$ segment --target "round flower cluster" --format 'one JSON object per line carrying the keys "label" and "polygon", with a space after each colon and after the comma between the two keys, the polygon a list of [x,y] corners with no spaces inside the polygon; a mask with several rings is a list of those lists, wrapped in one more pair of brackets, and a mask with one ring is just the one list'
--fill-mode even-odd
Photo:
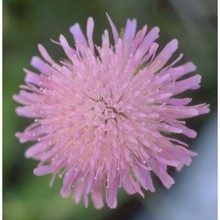
{"label": "round flower cluster", "polygon": [[78,24],[73,25],[70,29],[75,41],[75,47],[71,48],[63,34],[56,43],[61,46],[68,58],[56,63],[41,44],[37,46],[44,60],[38,57],[33,57],[31,64],[38,71],[24,70],[26,74],[25,85],[20,86],[21,90],[19,94],[14,96],[14,100],[23,105],[16,109],[17,115],[34,119],[33,123],[23,131],[16,134],[21,142],[36,142],[26,152],[26,157],[40,161],[38,167],[33,171],[37,175],[53,174],[53,178],[57,175],[63,176],[62,196],[67,197],[73,193],[74,200],[78,203],[83,195],[86,208],[88,204],[88,196],[90,192],[95,208],[103,208],[103,195],[108,206],[112,208],[117,206],[117,191],[121,187],[129,194],[138,193],[144,197],[141,186],[146,190],[155,191],[151,176],[153,172],[161,181],[164,186],[168,188],[175,182],[167,172],[168,165],[174,167],[178,170],[191,163],[191,158],[197,154],[187,149],[187,144],[171,137],[169,133],[182,134],[191,138],[196,137],[196,132],[188,128],[185,123],[185,119],[197,116],[209,112],[208,105],[204,104],[188,106],[192,98],[179,98],[175,96],[187,90],[194,90],[199,88],[201,76],[197,75],[186,77],[190,72],[195,71],[195,66],[191,61],[181,65],[176,65],[182,57],[182,53],[170,64],[166,64],[177,49],[178,43],[176,39],[172,40],[157,54],[158,44],[154,41],[158,38],[159,28],[155,27],[150,30],[145,26],[136,33],[136,20],[128,20],[121,38],[112,20],[108,16],[114,39],[114,44],[110,44],[109,33],[106,29],[102,36],[102,46],[94,45],[93,38],[94,21],[90,16],[88,20],[86,38]]}

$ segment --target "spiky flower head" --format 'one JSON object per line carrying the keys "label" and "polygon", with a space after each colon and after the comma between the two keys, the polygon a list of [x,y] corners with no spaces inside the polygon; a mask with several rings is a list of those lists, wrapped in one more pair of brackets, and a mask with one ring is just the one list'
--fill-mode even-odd
{"label": "spiky flower head", "polygon": [[68,197],[73,193],[74,201],[79,202],[83,194],[85,207],[88,207],[88,196],[90,192],[95,208],[103,208],[103,195],[109,208],[117,207],[117,191],[121,187],[129,194],[138,193],[144,197],[141,187],[152,192],[156,191],[151,176],[152,172],[159,178],[164,186],[168,188],[175,182],[167,172],[168,166],[174,167],[178,170],[191,163],[191,158],[197,154],[187,149],[186,144],[170,136],[170,133],[181,134],[191,138],[196,137],[196,132],[188,128],[185,124],[185,119],[193,117],[209,112],[208,104],[190,105],[191,98],[179,98],[175,96],[187,90],[194,90],[199,88],[201,76],[197,75],[186,77],[188,73],[196,70],[195,66],[191,61],[181,65],[176,65],[182,57],[182,53],[172,64],[167,64],[178,46],[177,40],[173,39],[157,54],[158,44],[154,41],[158,38],[159,28],[155,27],[148,31],[146,26],[136,33],[136,20],[127,20],[123,35],[119,38],[119,33],[110,18],[108,16],[114,39],[114,44],[110,43],[108,30],[105,30],[102,36],[102,46],[96,46],[93,41],[94,22],[91,16],[88,20],[86,38],[78,24],[73,25],[70,29],[75,41],[75,48],[71,47],[62,34],[56,44],[61,45],[68,58],[56,63],[41,44],[37,46],[44,60],[38,57],[33,57],[31,64],[37,72],[25,69],[26,76],[25,81],[27,85],[22,85],[20,93],[14,96],[15,100],[24,106],[17,107],[16,111],[19,116],[35,119],[33,123],[22,132],[15,135],[23,142],[36,142],[26,152],[26,157],[40,161],[38,166],[34,170],[34,174],[41,176],[47,174],[59,175],[63,176],[63,185],[61,191],[62,197]]}

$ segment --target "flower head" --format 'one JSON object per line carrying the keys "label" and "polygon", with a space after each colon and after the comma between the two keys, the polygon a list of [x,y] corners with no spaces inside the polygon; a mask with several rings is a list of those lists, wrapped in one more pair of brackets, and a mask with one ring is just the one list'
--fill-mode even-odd
{"label": "flower head", "polygon": [[73,196],[76,202],[79,202],[83,194],[85,207],[88,207],[88,196],[91,192],[92,199],[96,208],[102,208],[104,195],[107,204],[111,209],[117,206],[117,191],[121,187],[129,194],[138,193],[143,196],[142,188],[154,192],[155,190],[151,176],[152,172],[159,178],[164,186],[168,188],[175,182],[167,172],[168,165],[174,167],[178,170],[191,163],[191,158],[197,154],[187,149],[186,144],[170,136],[170,133],[181,134],[191,138],[196,137],[196,132],[186,126],[185,119],[197,116],[209,112],[208,104],[190,105],[191,98],[179,98],[175,96],[187,90],[194,90],[199,88],[201,75],[185,76],[196,69],[195,65],[191,62],[176,66],[177,62],[182,58],[182,53],[172,64],[167,64],[178,46],[177,40],[173,39],[158,53],[158,44],[154,41],[158,38],[159,28],[155,27],[150,30],[145,26],[136,33],[136,20],[128,20],[122,37],[119,37],[118,31],[108,16],[114,39],[114,44],[110,43],[108,30],[105,30],[102,36],[102,46],[94,45],[93,38],[94,20],[88,17],[86,38],[78,24],[73,25],[70,29],[75,41],[75,48],[71,47],[62,34],[56,44],[61,45],[68,58],[56,63],[41,44],[37,46],[44,60],[38,57],[33,57],[31,64],[36,70],[36,72],[24,69],[26,76],[25,81],[27,85],[22,85],[20,93],[14,96],[15,100],[24,106],[17,107],[16,112],[20,116],[36,119],[33,123],[22,132],[15,135],[23,142],[36,142],[26,152],[26,157],[40,161],[39,166],[33,170],[36,175],[57,174],[63,176],[62,197],[69,197],[73,190]]}

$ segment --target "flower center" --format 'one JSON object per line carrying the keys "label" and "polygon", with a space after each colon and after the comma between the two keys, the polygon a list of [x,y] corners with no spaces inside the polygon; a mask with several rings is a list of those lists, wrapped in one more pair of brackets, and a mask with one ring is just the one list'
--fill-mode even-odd
{"label": "flower center", "polygon": [[109,103],[107,102],[102,98],[99,99],[94,101],[94,107],[91,108],[94,110],[95,115],[101,118],[106,120],[110,119],[114,119],[119,115],[123,115],[123,111],[124,112],[120,104],[118,103]]}

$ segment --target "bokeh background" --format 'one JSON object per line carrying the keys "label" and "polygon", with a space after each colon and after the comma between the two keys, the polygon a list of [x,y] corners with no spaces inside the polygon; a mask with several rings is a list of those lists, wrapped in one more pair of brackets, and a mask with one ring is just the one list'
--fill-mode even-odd
{"label": "bokeh background", "polygon": [[[201,220],[206,219],[215,220],[217,209],[217,171],[216,115],[217,65],[216,55],[217,51],[216,28],[217,21],[216,8],[217,0],[91,0],[3,0],[3,116],[3,203],[3,216],[5,220],[46,220],[51,219],[55,220],[102,219],[108,220],[112,219],[139,220]],[[12,101],[12,95],[18,93],[18,88],[24,79],[23,67],[29,67],[30,58],[34,55],[39,55],[36,44],[42,43],[55,58],[63,58],[62,49],[51,43],[50,38],[57,40],[61,33],[73,42],[68,31],[69,27],[75,22],[79,22],[85,31],[87,17],[92,16],[95,20],[95,33],[94,38],[96,43],[100,44],[101,34],[105,28],[110,29],[105,13],[108,12],[119,29],[124,26],[127,18],[137,18],[139,28],[147,23],[150,28],[157,25],[161,28],[159,43],[161,46],[173,38],[177,38],[179,42],[179,51],[185,54],[183,61],[192,60],[198,67],[197,73],[201,74],[203,78],[201,90],[188,94],[193,94],[194,103],[206,102],[211,104],[211,114],[190,120],[187,124],[199,132],[198,136],[195,140],[185,139],[190,144],[191,148],[199,153],[198,157],[194,158],[192,165],[183,169],[181,173],[171,170],[170,171],[174,177],[176,184],[169,190],[164,189],[158,180],[154,180],[157,189],[156,193],[145,193],[147,198],[143,199],[138,196],[128,196],[121,190],[118,197],[119,204],[117,209],[111,210],[106,207],[99,211],[94,209],[91,202],[86,210],[81,202],[78,206],[70,199],[62,199],[59,194],[62,180],[58,178],[52,188],[48,188],[50,176],[36,177],[32,171],[38,163],[24,158],[24,152],[28,145],[20,144],[13,134],[17,131],[22,131],[30,121],[15,116],[16,103]]]}

